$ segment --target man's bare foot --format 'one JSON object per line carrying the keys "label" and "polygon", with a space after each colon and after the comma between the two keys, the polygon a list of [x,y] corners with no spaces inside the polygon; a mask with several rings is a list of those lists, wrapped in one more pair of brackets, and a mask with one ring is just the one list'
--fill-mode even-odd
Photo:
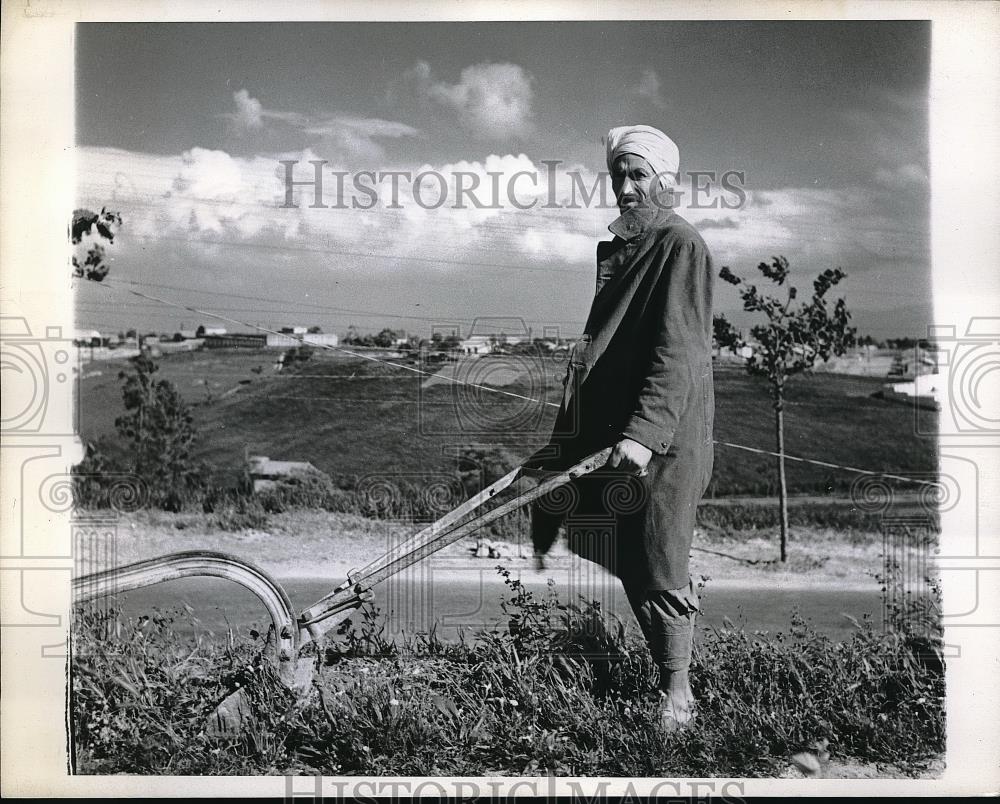
{"label": "man's bare foot", "polygon": [[671,731],[679,729],[690,722],[695,716],[695,700],[689,684],[688,671],[661,671],[660,710],[662,724],[665,730]]}

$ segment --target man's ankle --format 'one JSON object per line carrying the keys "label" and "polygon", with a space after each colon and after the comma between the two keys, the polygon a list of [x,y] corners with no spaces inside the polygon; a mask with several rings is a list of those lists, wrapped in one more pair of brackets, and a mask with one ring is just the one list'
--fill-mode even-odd
{"label": "man's ankle", "polygon": [[684,668],[672,670],[660,667],[660,673],[659,688],[661,692],[670,693],[685,691],[689,688],[689,668]]}

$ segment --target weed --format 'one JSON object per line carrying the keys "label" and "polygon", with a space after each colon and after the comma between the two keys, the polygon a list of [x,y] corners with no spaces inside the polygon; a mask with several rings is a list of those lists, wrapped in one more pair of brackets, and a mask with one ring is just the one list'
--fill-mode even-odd
{"label": "weed", "polygon": [[259,499],[238,495],[221,503],[216,503],[212,506],[214,514],[212,521],[214,525],[223,530],[230,531],[238,531],[250,529],[262,529],[268,525],[268,511]]}

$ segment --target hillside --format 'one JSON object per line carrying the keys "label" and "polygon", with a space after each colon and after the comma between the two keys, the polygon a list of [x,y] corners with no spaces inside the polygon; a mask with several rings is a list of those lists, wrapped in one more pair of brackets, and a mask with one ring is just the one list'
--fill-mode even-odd
{"label": "hillside", "polygon": [[[221,479],[238,474],[246,454],[261,454],[280,459],[309,461],[324,471],[349,480],[375,473],[404,474],[454,470],[454,450],[472,445],[513,465],[546,440],[556,408],[461,386],[442,378],[431,379],[405,370],[327,352],[316,352],[312,359],[277,372],[274,351],[220,350],[163,356],[158,375],[173,382],[193,408],[199,433],[198,457],[217,467]],[[912,409],[873,398],[882,381],[867,378],[820,374],[794,379],[787,392],[786,449],[789,454],[874,470],[905,474],[933,472],[936,464],[935,439],[914,433]],[[773,418],[766,386],[736,368],[716,367],[716,440],[773,450]],[[444,373],[530,397],[558,402],[565,363],[549,358],[486,357],[446,366]],[[122,412],[119,375],[123,363],[94,363],[86,365],[81,383],[80,431],[84,440],[101,440],[108,451],[115,451],[114,419]],[[773,493],[773,458],[717,445],[712,495]],[[789,485],[792,493],[847,491],[857,475],[793,462],[789,467]]]}

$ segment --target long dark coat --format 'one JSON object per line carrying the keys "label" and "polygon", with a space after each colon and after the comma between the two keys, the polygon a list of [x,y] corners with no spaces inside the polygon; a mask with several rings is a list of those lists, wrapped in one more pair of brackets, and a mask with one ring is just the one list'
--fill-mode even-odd
{"label": "long dark coat", "polygon": [[563,399],[549,444],[529,459],[529,465],[551,468],[564,467],[627,436],[653,450],[645,478],[610,470],[585,476],[541,499],[533,508],[532,534],[536,549],[543,553],[553,545],[560,524],[565,520],[572,550],[614,572],[631,591],[675,590],[688,585],[688,563],[697,506],[710,480],[713,463],[714,394],[711,363],[713,268],[707,246],[694,228],[672,210],[652,206],[628,210],[609,227],[615,239],[599,243],[597,290],[583,335],[570,357]]}

